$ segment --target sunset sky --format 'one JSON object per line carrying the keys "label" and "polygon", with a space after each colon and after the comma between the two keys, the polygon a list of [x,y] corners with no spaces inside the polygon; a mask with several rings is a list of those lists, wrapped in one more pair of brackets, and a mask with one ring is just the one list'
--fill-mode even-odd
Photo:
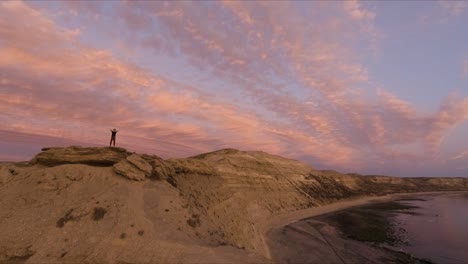
{"label": "sunset sky", "polygon": [[345,172],[402,176],[468,176],[468,1],[368,1],[364,2],[348,1],[205,1],[186,2],[126,1],[0,1],[0,160],[30,160],[42,147],[74,145],[104,146],[109,143],[111,128],[118,128],[117,146],[166,158],[185,157],[224,148],[261,151],[301,160],[319,169],[333,169]]}

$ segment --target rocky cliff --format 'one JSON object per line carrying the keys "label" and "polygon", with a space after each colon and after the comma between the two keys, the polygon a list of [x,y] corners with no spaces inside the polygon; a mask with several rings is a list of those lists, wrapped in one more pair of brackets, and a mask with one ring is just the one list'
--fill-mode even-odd
{"label": "rocky cliff", "polygon": [[69,147],[44,149],[29,163],[1,163],[0,169],[0,263],[75,263],[80,262],[89,263],[194,262],[227,263],[239,262],[264,263],[270,261],[265,239],[269,220],[280,214],[331,203],[338,200],[364,196],[375,196],[399,192],[445,191],[468,190],[468,178],[403,178],[380,176],[365,176],[317,170],[303,163],[262,152],[247,152],[230,149],[221,150],[188,158],[164,160],[156,156],[132,153],[120,148],[91,148]]}

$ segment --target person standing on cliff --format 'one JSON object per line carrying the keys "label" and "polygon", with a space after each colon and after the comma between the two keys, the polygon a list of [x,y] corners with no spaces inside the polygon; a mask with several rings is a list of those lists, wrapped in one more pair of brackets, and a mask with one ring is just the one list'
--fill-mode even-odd
{"label": "person standing on cliff", "polygon": [[112,134],[111,136],[110,145],[111,147],[113,142],[113,144],[114,148],[115,146],[116,139],[116,135],[118,131],[119,130],[117,130],[114,128],[110,130]]}

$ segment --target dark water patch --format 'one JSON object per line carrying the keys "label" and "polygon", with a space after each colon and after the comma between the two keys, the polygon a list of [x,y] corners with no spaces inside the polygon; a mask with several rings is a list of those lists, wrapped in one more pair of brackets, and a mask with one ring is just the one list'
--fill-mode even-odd
{"label": "dark water patch", "polygon": [[401,263],[405,264],[458,263],[463,264],[468,263],[468,253],[466,243],[468,236],[468,229],[466,224],[468,220],[468,195],[463,193],[447,193],[443,194],[430,194],[419,196],[414,195],[403,197],[390,202],[383,202],[375,201],[370,204],[350,208],[315,217],[306,218],[283,227],[272,231],[269,236],[271,240],[269,242],[273,258],[279,263]]}
{"label": "dark water patch", "polygon": [[405,228],[398,227],[393,218],[394,214],[398,213],[411,214],[418,214],[411,210],[419,208],[418,206],[401,203],[393,201],[392,202],[376,203],[352,208],[328,214],[317,218],[321,221],[326,222],[338,229],[344,235],[348,238],[359,241],[380,244],[387,244],[392,246],[396,246],[404,244],[404,236],[406,232]]}
{"label": "dark water patch", "polygon": [[[314,218],[333,226],[345,238],[366,243],[375,247],[389,249],[393,256],[397,258],[399,263],[468,263],[468,252],[465,244],[468,237],[468,229],[465,225],[468,221],[468,193],[447,193],[434,195],[425,195],[421,197],[405,197],[389,202],[376,202],[372,204],[350,208]],[[399,257],[400,251],[407,255]],[[387,263],[386,259],[381,262]]]}
{"label": "dark water patch", "polygon": [[381,214],[367,210],[355,210],[347,212],[342,212],[338,213],[331,218],[333,224],[334,222],[336,227],[349,238],[360,241],[368,242],[381,243],[387,242],[391,245],[395,245],[400,241],[398,237],[394,235],[393,227],[386,217]]}
{"label": "dark water patch", "polygon": [[388,249],[384,248],[389,254],[388,256],[380,258],[380,261],[382,261],[382,263],[389,263],[410,264],[436,264],[432,260],[424,258],[418,258],[408,253],[401,251],[397,251],[392,249]]}

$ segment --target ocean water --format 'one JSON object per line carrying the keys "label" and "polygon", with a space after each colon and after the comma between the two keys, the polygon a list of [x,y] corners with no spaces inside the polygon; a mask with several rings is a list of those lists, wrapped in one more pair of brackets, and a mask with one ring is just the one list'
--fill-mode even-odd
{"label": "ocean water", "polygon": [[437,263],[468,263],[468,193],[461,194],[453,194],[420,196],[416,197],[424,200],[417,200],[399,201],[401,203],[418,206],[419,208],[410,210],[417,214],[396,214],[395,219],[398,226],[406,230],[404,237],[406,241],[406,245],[400,246],[401,249],[417,257],[429,259]]}

